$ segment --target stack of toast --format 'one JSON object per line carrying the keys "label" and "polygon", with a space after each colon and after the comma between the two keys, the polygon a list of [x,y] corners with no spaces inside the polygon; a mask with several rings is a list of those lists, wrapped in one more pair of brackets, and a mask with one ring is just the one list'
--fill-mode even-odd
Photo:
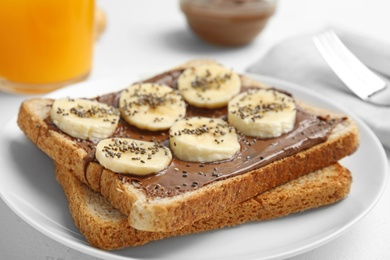
{"label": "stack of toast", "polygon": [[[184,235],[241,224],[246,222],[270,219],[334,203],[347,197],[351,187],[352,177],[350,171],[337,163],[341,159],[354,153],[359,145],[359,134],[356,124],[347,116],[317,108],[294,99],[290,94],[233,72],[214,75],[215,68],[224,66],[208,60],[193,60],[153,77],[133,84],[126,90],[87,99],[99,103],[107,104],[110,108],[94,107],[86,113],[80,105],[67,111],[62,107],[57,107],[57,100],[42,98],[29,99],[22,103],[18,117],[18,124],[29,139],[55,161],[57,179],[63,188],[68,199],[70,211],[78,228],[92,246],[107,250],[112,250],[139,245],[173,236]],[[134,123],[127,118],[141,113],[141,105],[148,101],[148,107],[156,108],[156,100],[161,103],[161,97],[146,101],[122,102],[123,94],[131,91],[138,86],[168,86],[178,93],[189,90],[180,86],[194,73],[198,73],[200,68],[206,68],[202,77],[196,74],[189,84],[198,92],[187,98],[186,93],[178,99],[169,98],[170,105],[184,101],[186,112],[174,113],[165,107],[164,113],[150,121],[148,116],[143,115],[139,121]],[[272,90],[273,96],[282,95],[280,99],[256,108],[257,113],[267,113],[250,117],[248,127],[243,127],[249,105],[238,109],[233,113],[228,102],[244,92],[253,93],[259,89]],[[230,115],[240,112],[239,125],[221,128],[223,123],[217,123],[218,132],[213,132],[214,140],[206,142],[205,148],[199,152],[204,132],[213,127],[203,124],[194,129],[188,118],[211,118],[216,121],[230,122]],[[115,125],[106,129],[107,124],[99,125],[82,136],[73,133],[73,129],[82,129],[81,125],[71,125],[69,113],[75,113],[77,123],[91,117],[91,110],[93,115],[110,115],[102,121]],[[274,135],[263,137],[245,134],[246,129],[254,129],[252,123],[276,111],[265,128],[272,126],[270,133]],[[168,120],[164,114],[175,114],[174,126],[182,121],[189,127],[179,132],[171,132],[172,126],[161,126],[160,122]],[[234,133],[239,148],[227,156],[225,146],[227,132]],[[214,96],[221,97],[228,92],[233,94],[225,101],[209,102],[207,84],[213,85]],[[291,123],[274,124],[275,119],[285,112],[295,120]],[[124,158],[128,150],[127,140],[138,140],[131,143],[134,157]],[[181,135],[191,134],[185,140],[181,151],[177,150]],[[144,156],[142,146],[151,144],[151,153]],[[121,163],[127,165],[128,171],[116,168]],[[103,139],[111,142],[98,150]],[[290,104],[286,100],[292,100],[294,107],[288,110]],[[229,91],[222,89],[228,82],[230,87]],[[182,149],[190,156],[183,159]],[[196,140],[194,145],[191,139],[195,132]],[[137,97],[146,96],[137,91]],[[72,104],[72,98],[64,101]],[[99,136],[103,131],[106,137]],[[134,105],[138,108],[131,112]],[[239,102],[246,102],[243,97]]]}

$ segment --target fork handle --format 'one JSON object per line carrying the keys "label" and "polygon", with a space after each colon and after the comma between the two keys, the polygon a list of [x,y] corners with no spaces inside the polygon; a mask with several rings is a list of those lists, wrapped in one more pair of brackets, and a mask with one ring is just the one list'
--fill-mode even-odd
{"label": "fork handle", "polygon": [[376,105],[383,106],[390,106],[390,82],[387,78],[381,77],[381,79],[385,81],[387,86],[384,89],[380,90],[369,96],[366,100],[367,101]]}

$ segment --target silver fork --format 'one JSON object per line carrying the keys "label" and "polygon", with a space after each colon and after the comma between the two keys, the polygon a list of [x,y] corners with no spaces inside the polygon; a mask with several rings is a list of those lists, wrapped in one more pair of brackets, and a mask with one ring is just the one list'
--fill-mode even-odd
{"label": "silver fork", "polygon": [[314,43],[321,55],[335,73],[343,82],[348,88],[360,98],[365,101],[373,103],[377,105],[386,106],[390,106],[390,88],[386,82],[368,68],[343,44],[334,31],[328,30],[317,35],[313,39]]}

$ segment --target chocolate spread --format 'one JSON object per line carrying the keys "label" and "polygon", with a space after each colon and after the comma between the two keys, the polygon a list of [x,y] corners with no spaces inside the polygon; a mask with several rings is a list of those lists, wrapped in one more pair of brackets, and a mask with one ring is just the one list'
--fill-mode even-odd
{"label": "chocolate spread", "polygon": [[246,44],[255,38],[263,29],[266,25],[270,17],[274,14],[276,7],[276,0],[185,0],[180,0],[180,6],[182,11],[185,15],[190,28],[201,38],[206,41],[215,44],[225,46],[238,46]]}
{"label": "chocolate spread", "polygon": [[[330,133],[339,120],[329,119],[316,116],[298,108],[296,122],[293,131],[276,138],[262,139],[239,135],[239,140],[241,147],[240,152],[230,160],[208,163],[201,163],[181,161],[173,156],[171,164],[165,169],[157,174],[146,176],[127,175],[118,173],[118,178],[125,182],[130,182],[136,187],[144,189],[149,196],[158,197],[169,197],[204,186],[215,181],[224,179],[256,169],[277,160],[297,153],[322,142],[326,141]],[[148,141],[158,141],[169,147],[169,136],[168,131],[153,132],[139,129],[127,124],[122,118],[112,137],[126,137]],[[186,116],[200,116],[226,118],[227,111],[226,107],[212,110],[199,108],[188,105]],[[163,83],[176,89],[177,78],[183,70],[176,70],[151,78],[147,82]],[[89,155],[85,159],[85,170],[91,161],[95,161],[95,144],[91,141],[74,139],[80,147],[86,150]],[[118,107],[120,92],[101,96],[97,98],[98,101]],[[242,86],[241,91],[244,91],[255,86]]]}

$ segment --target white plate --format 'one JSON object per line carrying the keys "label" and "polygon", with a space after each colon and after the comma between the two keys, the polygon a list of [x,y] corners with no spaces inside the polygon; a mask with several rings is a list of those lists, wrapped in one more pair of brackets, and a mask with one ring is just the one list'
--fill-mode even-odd
{"label": "white plate", "polygon": [[[111,252],[101,251],[90,246],[75,226],[69,213],[66,199],[62,190],[55,180],[53,162],[29,141],[17,127],[15,118],[6,125],[0,137],[0,165],[2,165],[2,175],[0,183],[1,196],[11,209],[33,227],[55,240],[74,249],[96,257],[107,259],[148,259],[152,258],[169,259],[280,259],[303,253],[330,241],[346,231],[370,211],[378,200],[384,189],[387,179],[388,168],[385,153],[379,141],[370,129],[356,117],[352,116],[358,123],[361,136],[361,145],[357,152],[351,156],[342,160],[342,164],[350,169],[353,175],[353,183],[351,192],[348,198],[334,205],[269,221],[245,224],[240,226],[188,236],[172,238],[150,243],[144,246]],[[270,78],[251,75],[252,77],[293,93],[299,99],[317,106],[349,114],[351,113],[328,100],[293,84]],[[91,93],[103,93],[115,90],[110,86],[122,87],[136,78],[131,76],[124,79],[83,83],[58,91],[50,95],[55,97],[68,96],[91,96]]]}

